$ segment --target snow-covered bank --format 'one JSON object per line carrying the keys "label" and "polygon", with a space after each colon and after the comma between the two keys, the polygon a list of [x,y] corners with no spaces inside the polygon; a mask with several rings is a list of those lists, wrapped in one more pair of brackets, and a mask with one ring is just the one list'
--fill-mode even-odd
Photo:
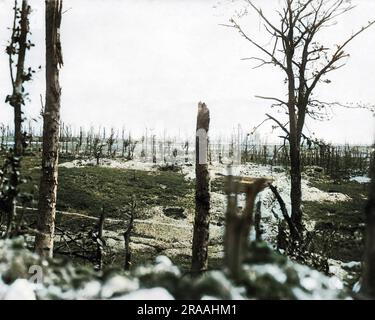
{"label": "snow-covered bank", "polygon": [[[290,179],[285,169],[249,163],[247,164],[235,165],[228,169],[228,166],[221,164],[210,165],[209,168],[212,181],[213,180],[219,177],[226,176],[230,171],[232,175],[238,176],[256,178],[268,178],[272,180],[274,186],[276,186],[286,205],[289,213],[291,205],[290,200]],[[349,201],[350,197],[344,194],[335,192],[326,192],[314,187],[310,186],[307,176],[302,178],[302,201],[319,202],[334,202]],[[270,217],[276,214],[277,216],[282,217],[277,203],[275,202],[273,193],[270,189],[266,189],[259,195],[259,199],[262,203],[262,217]],[[193,179],[195,176],[194,166],[184,166],[182,170],[185,175],[186,179]]]}
{"label": "snow-covered bank", "polygon": [[[63,263],[56,260],[44,261],[26,249],[22,239],[0,241],[0,299],[8,299],[12,300],[23,299],[63,299],[67,300],[88,299],[183,299],[246,299],[347,299],[348,295],[343,288],[343,284],[335,277],[329,278],[316,271],[292,262],[286,258],[275,253],[263,243],[251,249],[252,255],[259,257],[264,257],[264,261],[258,259],[243,265],[244,281],[238,284],[234,284],[226,272],[221,270],[210,271],[199,277],[193,278],[184,275],[166,256],[159,256],[153,264],[140,266],[127,273],[113,270],[109,273],[94,272],[91,268],[78,268],[68,263]],[[29,271],[38,269],[39,279],[38,283],[33,283],[34,272]]]}

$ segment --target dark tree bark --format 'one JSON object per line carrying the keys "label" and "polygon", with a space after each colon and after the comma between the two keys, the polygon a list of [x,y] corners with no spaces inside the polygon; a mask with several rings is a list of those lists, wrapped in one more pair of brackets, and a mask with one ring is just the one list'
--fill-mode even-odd
{"label": "dark tree bark", "polygon": [[39,201],[38,232],[35,242],[35,251],[42,256],[49,257],[53,257],[53,242],[55,226],[56,200],[57,193],[58,171],[59,130],[60,122],[60,102],[61,90],[59,82],[59,69],[63,64],[60,39],[60,29],[62,13],[62,0],[46,0],[45,5],[46,39],[46,103],[44,112],[43,139],[42,169],[39,194]]}
{"label": "dark tree bark", "polygon": [[97,250],[96,253],[96,263],[95,270],[99,271],[102,270],[103,266],[103,247],[105,246],[105,242],[103,238],[103,234],[105,219],[105,211],[103,206],[102,210],[98,223],[96,233]]}
{"label": "dark tree bark", "polygon": [[203,103],[199,103],[198,107],[196,145],[196,174],[195,207],[195,216],[192,251],[192,272],[197,273],[207,270],[208,262],[208,252],[209,232],[210,214],[209,216],[210,204],[210,197],[209,188],[210,180],[207,161],[208,151],[208,141],[207,134],[209,130],[210,117],[208,107]]}
{"label": "dark tree bark", "polygon": [[302,204],[301,176],[300,153],[300,146],[290,144],[290,153],[291,169],[290,173],[291,177],[291,190],[290,194],[291,200],[291,218],[294,224],[301,233],[303,230],[303,224],[301,204]]}
{"label": "dark tree bark", "polygon": [[130,270],[131,264],[131,251],[130,246],[131,238],[130,240],[131,233],[133,229],[134,220],[134,216],[133,212],[130,216],[129,223],[126,230],[123,235],[124,237],[125,255],[124,270]]}
{"label": "dark tree bark", "polygon": [[366,218],[367,222],[366,239],[366,244],[365,259],[363,277],[361,293],[366,297],[373,299],[375,299],[375,154],[373,154],[370,172],[371,181],[367,204],[366,207]]}
{"label": "dark tree bark", "polygon": [[262,239],[262,234],[263,232],[261,224],[261,218],[262,220],[261,211],[261,201],[258,201],[256,204],[254,219],[254,226],[256,238],[256,241],[261,241]]}
{"label": "dark tree bark", "polygon": [[125,230],[123,235],[124,239],[125,254],[124,269],[125,270],[130,270],[131,266],[131,256],[132,258],[130,245],[131,239],[131,234],[133,230],[135,215],[135,211],[137,204],[135,195],[134,194],[131,205],[130,212],[125,214],[125,215],[128,220],[128,222]]}

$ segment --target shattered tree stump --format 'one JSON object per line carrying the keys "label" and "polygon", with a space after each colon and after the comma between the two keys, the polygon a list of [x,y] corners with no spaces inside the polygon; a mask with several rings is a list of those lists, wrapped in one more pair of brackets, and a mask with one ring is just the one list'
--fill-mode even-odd
{"label": "shattered tree stump", "polygon": [[207,270],[208,260],[209,225],[210,221],[209,211],[210,209],[210,196],[209,189],[210,180],[207,161],[208,153],[208,140],[207,136],[209,129],[210,117],[209,110],[205,103],[198,103],[198,109],[196,139],[196,176],[195,199],[195,215],[192,252],[192,264],[191,271],[194,273],[198,273]]}
{"label": "shattered tree stump", "polygon": [[95,239],[97,244],[96,257],[96,264],[95,269],[98,271],[102,270],[103,266],[103,249],[106,244],[105,245],[105,241],[103,238],[103,234],[105,219],[105,212],[103,207],[102,210],[98,223],[96,227],[97,228],[96,235]]}
{"label": "shattered tree stump", "polygon": [[[248,251],[249,245],[249,236],[251,227],[253,224],[253,214],[255,199],[258,193],[268,187],[271,182],[271,180],[265,178],[257,179],[236,177],[231,175],[229,175],[226,182],[225,189],[228,199],[226,215],[226,224],[224,244],[225,250],[225,264],[229,271],[232,277],[236,281],[241,278],[242,264]],[[246,196],[246,202],[245,207],[242,211],[238,207],[238,195],[243,192]]]}
{"label": "shattered tree stump", "polygon": [[131,258],[132,258],[130,245],[131,239],[130,239],[132,231],[133,231],[135,215],[135,211],[137,206],[136,198],[133,194],[132,201],[130,211],[129,213],[125,213],[125,215],[128,219],[128,224],[123,234],[124,240],[125,257],[124,266],[124,270],[128,271],[131,267]]}

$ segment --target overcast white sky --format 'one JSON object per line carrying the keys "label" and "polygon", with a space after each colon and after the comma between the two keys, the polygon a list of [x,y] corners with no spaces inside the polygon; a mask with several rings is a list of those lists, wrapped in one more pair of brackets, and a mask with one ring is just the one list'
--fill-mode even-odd
{"label": "overcast white sky", "polygon": [[[266,103],[255,99],[255,95],[273,95],[281,92],[280,71],[271,67],[253,70],[249,62],[240,60],[258,52],[232,29],[221,27],[219,23],[227,23],[236,8],[229,1],[207,0],[64,0],[64,9],[71,9],[63,15],[62,42],[65,65],[61,72],[62,95],[62,116],[64,121],[77,127],[95,125],[125,127],[138,135],[147,127],[161,133],[165,128],[171,135],[179,132],[183,136],[194,135],[197,103],[201,100],[206,102],[211,111],[211,122],[212,134],[228,133],[239,124],[248,132],[263,119],[265,113],[270,111]],[[362,35],[348,47],[351,57],[346,67],[338,71],[331,79],[332,83],[319,89],[317,93],[326,100],[345,102],[356,102],[361,101],[375,104],[375,27]],[[333,142],[372,143],[374,135],[374,119],[367,111],[335,109],[334,120],[322,123],[308,123],[308,129],[319,137]],[[44,0],[30,0],[33,10],[31,22],[32,38],[36,45],[30,52],[27,63],[34,67],[42,65],[42,69],[28,86],[31,96],[31,101],[24,110],[29,118],[38,116],[40,109],[40,94],[44,95]],[[11,25],[13,0],[0,0],[0,122],[7,123],[12,120],[12,109],[4,102],[10,88],[7,56],[4,51],[10,32],[6,29]],[[349,35],[367,21],[375,18],[375,0],[356,0],[358,7],[323,35],[329,43]],[[254,14],[246,18],[248,22],[248,31],[263,43],[268,42],[259,26],[259,18]],[[257,0],[266,12],[281,4],[280,0]],[[270,127],[264,127],[262,133],[270,133]]]}

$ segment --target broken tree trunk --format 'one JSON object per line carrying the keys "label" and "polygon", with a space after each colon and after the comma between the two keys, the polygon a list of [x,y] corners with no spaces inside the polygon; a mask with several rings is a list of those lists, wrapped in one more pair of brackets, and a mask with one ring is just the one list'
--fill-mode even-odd
{"label": "broken tree trunk", "polygon": [[254,224],[256,239],[256,241],[261,241],[262,239],[262,234],[263,232],[261,224],[261,218],[262,220],[261,211],[261,201],[258,201],[256,205],[254,219]]}
{"label": "broken tree trunk", "polygon": [[95,269],[98,271],[102,270],[103,264],[103,247],[105,246],[105,242],[103,239],[103,232],[105,220],[105,211],[103,206],[102,210],[98,223],[96,233],[97,231],[96,238],[97,249],[96,254],[96,264]]}
{"label": "broken tree trunk", "polygon": [[[228,197],[228,202],[226,214],[226,226],[224,243],[225,253],[225,264],[229,271],[234,281],[238,281],[241,277],[242,265],[248,251],[249,245],[249,236],[251,228],[253,224],[253,212],[255,200],[258,193],[268,186],[271,181],[268,179],[256,179],[235,177],[228,174],[225,190]],[[239,209],[237,204],[238,194],[241,193],[246,193],[246,204],[243,210]]]}
{"label": "broken tree trunk", "polygon": [[294,222],[289,215],[284,201],[281,196],[276,187],[271,184],[269,186],[271,190],[275,196],[278,202],[283,216],[288,225],[293,242],[294,241],[301,241],[302,237],[297,227]]}
{"label": "broken tree trunk", "polygon": [[192,252],[192,273],[198,273],[207,270],[208,262],[208,252],[209,232],[210,214],[209,216],[210,204],[210,198],[209,187],[210,181],[207,161],[208,151],[208,135],[210,119],[209,110],[205,103],[198,103],[198,109],[196,139],[196,179],[195,202],[195,215]]}
{"label": "broken tree trunk", "polygon": [[125,255],[124,270],[130,270],[131,264],[131,257],[130,238],[133,228],[134,225],[135,211],[137,205],[135,196],[133,196],[130,213],[125,215],[129,220],[123,235],[124,236],[125,250]]}
{"label": "broken tree trunk", "polygon": [[59,68],[63,65],[60,38],[60,28],[62,13],[62,0],[46,0],[45,5],[46,31],[46,103],[43,115],[43,143],[42,166],[39,195],[39,200],[38,233],[35,240],[35,251],[40,255],[46,257],[53,257],[53,244],[55,225],[56,201],[57,192],[58,168],[59,135],[60,117],[60,103],[61,89],[59,83]]}
{"label": "broken tree trunk", "polygon": [[[22,105],[24,105],[24,89],[23,84],[25,81],[25,62],[26,52],[29,45],[27,41],[27,36],[29,32],[29,15],[31,11],[31,7],[29,5],[27,0],[23,0],[20,14],[20,18],[19,33],[17,40],[15,40],[16,25],[13,26],[13,35],[11,41],[13,43],[18,41],[18,55],[16,69],[16,75],[15,79],[13,78],[12,65],[12,59],[10,54],[10,63],[13,91],[10,102],[14,109],[14,151],[16,156],[21,156],[23,152],[22,120]],[[18,14],[17,2],[15,2],[15,21],[16,21]]]}
{"label": "broken tree trunk", "polygon": [[367,204],[366,207],[366,220],[367,225],[366,236],[366,244],[365,259],[363,276],[361,292],[366,298],[375,299],[375,154],[373,154],[372,157],[370,173],[371,181]]}
{"label": "broken tree trunk", "polygon": [[133,227],[134,221],[134,217],[133,212],[130,216],[129,223],[126,230],[125,231],[123,237],[124,235],[125,251],[125,257],[124,270],[130,270],[131,264],[131,255],[130,242],[130,238]]}

